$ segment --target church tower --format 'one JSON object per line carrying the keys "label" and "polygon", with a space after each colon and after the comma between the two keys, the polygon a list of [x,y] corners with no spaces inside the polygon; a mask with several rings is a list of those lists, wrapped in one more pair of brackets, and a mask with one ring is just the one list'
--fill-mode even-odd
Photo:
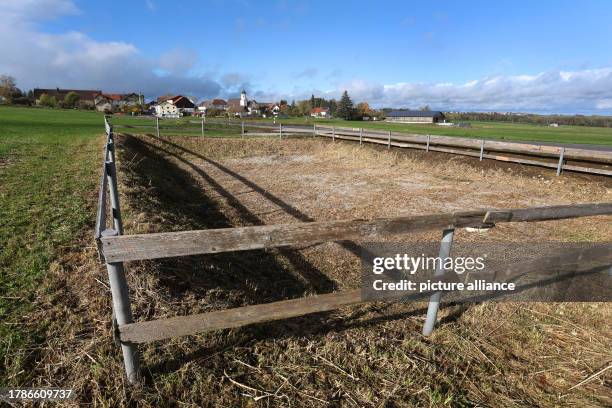
{"label": "church tower", "polygon": [[245,107],[247,107],[247,99],[246,92],[244,89],[241,91],[240,98],[240,106]]}

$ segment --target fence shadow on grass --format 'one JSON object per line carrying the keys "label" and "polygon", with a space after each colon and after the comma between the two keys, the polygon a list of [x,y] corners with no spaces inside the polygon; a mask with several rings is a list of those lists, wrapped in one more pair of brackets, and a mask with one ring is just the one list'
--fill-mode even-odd
{"label": "fence shadow on grass", "polygon": [[[173,147],[204,160],[247,185],[300,221],[307,222],[314,220],[251,181],[214,161],[174,143],[160,138],[152,137],[169,145],[168,149],[142,139],[128,135],[122,139],[124,155],[138,157],[123,170],[135,185],[146,186],[146,192],[138,191],[129,198],[133,206],[147,214],[160,214],[164,219],[164,224],[176,230],[235,227],[211,195],[211,190],[223,197],[238,214],[244,225],[262,225],[263,221],[201,168],[173,151]],[[247,304],[265,303],[288,298],[302,297],[305,292],[328,293],[336,290],[336,284],[312,265],[296,249],[278,248],[272,251],[258,250],[165,259],[144,262],[146,268],[157,274],[169,297],[178,297],[190,294],[199,299],[207,299],[208,291],[241,293],[234,299],[223,299],[224,307],[235,307]],[[278,339],[308,335],[323,335],[331,331],[337,332],[360,327],[368,327],[382,322],[422,315],[426,309],[420,308],[391,313],[385,312],[392,304],[380,304],[359,309],[346,316],[332,317],[334,312],[320,313],[235,329],[221,344],[199,347],[194,351],[149,367],[149,371],[157,373],[176,371],[184,364],[253,341],[273,338]],[[358,256],[362,249],[354,242],[342,241],[341,245]],[[138,313],[139,320],[154,319],[156,310],[152,307],[143,313]],[[178,314],[193,314],[194,310],[181,310],[179,305]],[[374,318],[363,318],[374,309],[378,314]],[[188,167],[190,172],[176,162]],[[298,279],[295,274],[299,274],[304,279]]]}
{"label": "fence shadow on grass", "polygon": [[[329,292],[335,290],[335,284],[309,264],[299,258],[299,253],[294,256],[295,261],[302,261],[296,267],[307,269],[309,273],[305,280],[287,272],[287,267],[273,251],[257,250],[230,253],[172,258],[145,262],[149,266],[160,271],[159,280],[168,290],[168,296],[180,296],[191,292],[202,299],[210,289],[240,290],[245,299],[224,299],[233,306],[258,303],[302,296],[307,292]],[[164,219],[164,225],[175,230],[194,229],[225,228],[234,226],[216,202],[207,193],[206,186],[219,191],[220,187],[204,172],[193,165],[194,175],[169,158],[162,149],[134,137],[128,136],[122,141],[127,155],[134,155],[145,158],[127,166],[124,170],[132,185],[146,186],[146,191],[137,191],[130,199],[132,206],[148,215],[156,215]],[[239,208],[239,213],[245,224],[260,225],[257,217],[245,208]],[[225,191],[224,197],[234,206],[238,206],[235,199]],[[205,189],[198,180],[198,176],[205,180]]]}

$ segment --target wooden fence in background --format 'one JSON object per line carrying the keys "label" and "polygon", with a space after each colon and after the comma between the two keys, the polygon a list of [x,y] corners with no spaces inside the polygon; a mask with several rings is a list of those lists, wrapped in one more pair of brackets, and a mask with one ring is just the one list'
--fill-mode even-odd
{"label": "wooden fence in background", "polygon": [[[533,222],[612,214],[612,203],[605,203],[510,209],[496,209],[366,220],[347,220],[297,223],[134,235],[123,235],[114,154],[113,127],[105,120],[107,135],[105,147],[95,235],[108,272],[113,303],[113,325],[117,339],[121,345],[128,380],[133,383],[139,380],[137,344],[194,334],[334,310],[342,307],[368,302],[361,297],[361,289],[343,291],[297,299],[293,299],[200,314],[137,322],[133,320],[123,262],[131,261],[236,251],[306,245],[345,240],[374,240],[385,237],[435,229],[443,230],[440,257],[450,250],[455,229],[470,227],[493,227],[498,223]],[[423,331],[425,335],[430,334],[436,321],[441,292],[418,294],[430,298],[426,321]],[[608,250],[601,253],[577,253],[575,260],[591,257],[612,260],[612,251]],[[517,271],[534,269],[534,264],[522,266]],[[111,214],[112,224],[107,226],[107,211]],[[386,300],[397,299],[389,296]]]}
{"label": "wooden fence in background", "polygon": [[163,132],[169,135],[179,135],[185,132],[195,132],[205,136],[207,131],[232,128],[243,137],[252,136],[275,136],[280,138],[296,135],[320,137],[356,142],[360,144],[374,144],[383,145],[389,148],[395,147],[476,157],[481,161],[486,159],[555,169],[558,176],[564,171],[569,171],[612,176],[612,150],[601,150],[561,146],[544,145],[524,142],[509,142],[497,140],[431,135],[413,134],[384,130],[328,126],[319,124],[309,125],[294,125],[254,120],[240,121],[225,119],[195,119],[187,121],[187,125],[199,125],[196,127],[169,125],[163,124],[164,120],[155,119],[150,125],[114,125],[118,127],[135,129],[154,128],[158,137]]}

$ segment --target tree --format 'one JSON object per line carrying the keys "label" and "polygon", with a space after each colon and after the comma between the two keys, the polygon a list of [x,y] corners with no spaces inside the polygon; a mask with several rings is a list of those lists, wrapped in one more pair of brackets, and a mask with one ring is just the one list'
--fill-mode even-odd
{"label": "tree", "polygon": [[336,115],[341,118],[348,120],[352,119],[353,113],[353,103],[346,90],[345,90],[338,104]]}
{"label": "tree", "polygon": [[370,116],[372,115],[372,111],[367,102],[362,102],[357,104],[356,108],[358,116],[363,117]]}
{"label": "tree", "polygon": [[311,115],[310,114],[310,112],[312,108],[310,101],[311,100],[303,100],[298,102],[297,107],[297,111],[298,115],[303,116]]}
{"label": "tree", "polygon": [[44,93],[39,97],[39,102],[41,106],[50,107],[57,107],[57,101],[55,97],[50,97],[48,94]]}
{"label": "tree", "polygon": [[20,96],[21,92],[17,89],[15,79],[14,77],[7,75],[0,75],[0,94],[8,103],[12,102],[14,96]]}
{"label": "tree", "polygon": [[70,92],[64,96],[63,105],[66,108],[76,108],[78,105],[79,99],[79,95],[74,92]]}
{"label": "tree", "polygon": [[418,109],[421,111],[429,111],[431,110],[429,106],[429,105],[426,104],[422,106]]}
{"label": "tree", "polygon": [[337,111],[337,103],[335,99],[331,99],[329,102],[330,114],[334,117]]}

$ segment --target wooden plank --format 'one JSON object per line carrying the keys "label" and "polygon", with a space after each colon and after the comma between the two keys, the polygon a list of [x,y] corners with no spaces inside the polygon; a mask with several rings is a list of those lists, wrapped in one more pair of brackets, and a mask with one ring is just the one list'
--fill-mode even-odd
{"label": "wooden plank", "polygon": [[[493,151],[533,155],[547,157],[558,157],[562,147],[516,142],[506,142],[495,140],[487,139],[487,151]],[[602,163],[612,164],[612,151],[604,151],[588,149],[582,149],[566,147],[565,154],[566,159],[570,159]],[[480,148],[481,139],[431,135],[430,140],[430,145],[438,145],[476,149]],[[396,132],[392,132],[393,140],[426,144],[426,135],[414,134],[407,134]],[[382,133],[368,129],[364,131],[364,137],[380,138],[385,136],[386,132]],[[337,128],[337,134],[354,135],[352,129],[341,128]]]}
{"label": "wooden plank", "polygon": [[418,231],[446,228],[450,226],[458,228],[480,225],[486,213],[493,214],[489,222],[539,221],[608,214],[612,214],[612,203],[574,205],[502,210],[482,210],[465,212],[366,220],[350,220],[271,225],[217,229],[106,237],[101,239],[104,256],[107,262],[117,262],[225,252],[310,244],[342,240],[372,239]]}
{"label": "wooden plank", "polygon": [[119,327],[121,340],[125,342],[142,343],[216,330],[239,327],[251,324],[299,316],[314,313],[334,310],[344,306],[355,305],[362,302],[360,289],[328,294],[237,308],[187,316],[175,317],[161,320],[142,322],[124,325]]}
{"label": "wooden plank", "polygon": [[[401,292],[395,293],[388,293],[374,300],[362,299],[362,289],[356,289],[328,294],[242,307],[187,316],[181,316],[157,320],[126,324],[119,327],[121,341],[129,343],[144,343],[217,330],[233,328],[259,323],[301,316],[309,314],[334,310],[342,307],[351,306],[374,301],[415,300],[429,296],[429,292],[406,294]],[[510,281],[527,274],[537,272],[540,276],[547,271],[557,271],[560,265],[579,264],[588,269],[606,264],[612,260],[612,254],[609,244],[602,244],[592,248],[584,248],[559,255],[539,258],[511,264],[494,271],[496,281]],[[471,279],[490,279],[492,271],[472,272]],[[457,282],[458,275],[449,273],[436,279],[445,282]]]}
{"label": "wooden plank", "polygon": [[223,252],[311,244],[332,241],[365,238],[375,238],[383,236],[444,227],[450,225],[465,226],[477,224],[485,214],[484,210],[472,213],[449,214],[367,220],[350,220],[271,225],[163,233],[135,235],[126,235],[119,237],[102,238],[104,255],[107,262],[115,262]]}
{"label": "wooden plank", "polygon": [[[557,168],[557,164],[553,163],[530,159],[500,155],[496,154],[484,153],[483,158],[501,161],[517,163],[549,168]],[[612,170],[590,167],[570,165],[563,165],[563,169],[573,171],[595,174],[608,175],[612,175]],[[480,158],[480,154],[474,151],[449,148],[430,145],[429,150],[434,151]],[[418,144],[392,141],[391,145],[399,147],[427,150],[426,141],[424,145]],[[369,137],[364,137],[362,141],[376,144],[387,145],[387,139],[382,137],[380,138],[374,138],[370,135]],[[346,135],[337,136],[335,138],[345,140],[358,141],[358,138]],[[318,134],[321,136],[329,137],[328,135]],[[487,150],[489,142],[487,140]]]}

